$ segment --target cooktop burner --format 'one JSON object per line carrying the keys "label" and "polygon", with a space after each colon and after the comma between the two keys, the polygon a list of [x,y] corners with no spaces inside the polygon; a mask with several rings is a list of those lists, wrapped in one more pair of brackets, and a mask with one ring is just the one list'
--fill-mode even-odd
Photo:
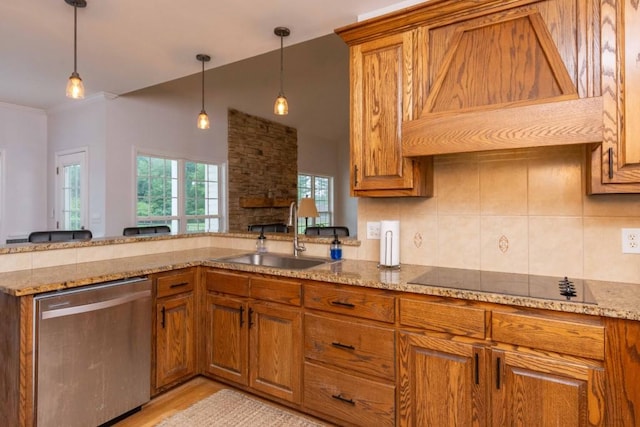
{"label": "cooktop burner", "polygon": [[506,273],[438,267],[432,267],[423,274],[409,281],[409,283],[439,287],[452,288],[535,298],[597,304],[587,284],[581,279],[572,279],[565,277],[542,276],[512,273]]}

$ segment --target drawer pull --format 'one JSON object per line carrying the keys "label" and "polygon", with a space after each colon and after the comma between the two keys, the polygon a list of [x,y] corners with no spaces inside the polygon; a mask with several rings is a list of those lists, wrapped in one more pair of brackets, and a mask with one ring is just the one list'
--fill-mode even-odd
{"label": "drawer pull", "polygon": [[497,357],[496,364],[496,389],[499,390],[500,390],[501,386],[501,358],[499,357]]}
{"label": "drawer pull", "polygon": [[332,342],[332,346],[342,349],[349,350],[355,350],[355,347],[350,345],[339,343],[341,342]]}
{"label": "drawer pull", "polygon": [[254,323],[253,322],[253,315],[254,311],[250,306],[248,313],[248,325],[249,329],[251,329]]}
{"label": "drawer pull", "polygon": [[332,395],[332,399],[333,398],[342,402],[347,403],[351,405],[355,406],[355,401],[351,400],[353,399],[348,399],[341,396],[341,394],[337,394],[339,395]]}
{"label": "drawer pull", "polygon": [[171,289],[184,286],[186,286],[190,283],[186,282],[182,282],[182,283],[171,284],[170,287]]}
{"label": "drawer pull", "polygon": [[353,304],[340,301],[331,301],[331,304],[337,306],[349,308],[355,308],[355,305]]}
{"label": "drawer pull", "polygon": [[242,328],[244,324],[244,319],[243,321],[244,313],[244,307],[242,306],[240,306],[239,311],[239,324],[240,328]]}
{"label": "drawer pull", "polygon": [[165,329],[165,322],[166,310],[164,305],[161,310],[161,325],[162,329]]}

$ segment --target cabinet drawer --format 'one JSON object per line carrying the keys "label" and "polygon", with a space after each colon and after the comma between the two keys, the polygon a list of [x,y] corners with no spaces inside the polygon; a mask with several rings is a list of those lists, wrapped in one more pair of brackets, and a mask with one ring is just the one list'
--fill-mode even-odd
{"label": "cabinet drawer", "polygon": [[361,378],[335,370],[309,363],[305,363],[304,384],[304,403],[305,407],[360,426],[393,426],[395,419],[395,389],[393,385]]}
{"label": "cabinet drawer", "polygon": [[492,336],[494,341],[524,346],[539,349],[600,360],[604,360],[604,326],[599,318],[588,319],[583,317],[556,317],[546,316],[538,313],[493,311],[492,320]]}
{"label": "cabinet drawer", "polygon": [[395,337],[394,330],[370,325],[359,324],[354,322],[332,319],[307,313],[305,317],[304,333],[305,341],[305,357],[369,375],[374,375],[391,380],[395,378],[394,359]]}
{"label": "cabinet drawer", "polygon": [[457,305],[454,301],[448,302],[433,301],[405,298],[399,298],[399,307],[400,323],[405,326],[409,326],[476,338],[485,339],[486,333],[486,310],[481,308]]}
{"label": "cabinet drawer", "polygon": [[384,322],[393,323],[395,319],[395,297],[384,293],[369,289],[314,283],[306,283],[304,286],[304,303],[305,307],[369,319],[376,320]]}
{"label": "cabinet drawer", "polygon": [[161,276],[157,278],[157,298],[160,298],[185,292],[193,291],[195,280],[195,272],[192,268],[185,271],[181,271],[176,274],[167,275]]}
{"label": "cabinet drawer", "polygon": [[277,279],[265,278],[254,278],[252,277],[250,281],[250,291],[251,297],[266,301],[271,301],[291,305],[300,306],[301,302],[302,286],[300,282]]}
{"label": "cabinet drawer", "polygon": [[205,277],[207,290],[217,292],[240,296],[249,296],[249,284],[250,280],[248,276],[231,273],[216,271],[207,271]]}

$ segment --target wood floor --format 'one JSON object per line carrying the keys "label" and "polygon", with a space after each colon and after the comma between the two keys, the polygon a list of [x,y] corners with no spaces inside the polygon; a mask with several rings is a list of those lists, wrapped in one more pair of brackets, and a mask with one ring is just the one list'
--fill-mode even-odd
{"label": "wood floor", "polygon": [[[156,425],[166,418],[189,407],[195,403],[225,388],[234,388],[221,383],[216,382],[205,377],[199,376],[186,383],[158,396],[142,407],[142,410],[115,424],[114,427],[152,427]],[[263,401],[278,407],[283,410],[296,413],[294,410],[260,398],[256,396],[252,396],[252,398]],[[328,426],[332,425],[323,421],[315,420]],[[305,415],[310,418],[314,418],[307,415]]]}
{"label": "wood floor", "polygon": [[229,387],[203,377],[197,377],[192,380],[153,399],[148,404],[144,405],[141,411],[130,416],[115,425],[117,427],[150,427],[154,426],[166,418],[188,407],[202,399],[218,391]]}

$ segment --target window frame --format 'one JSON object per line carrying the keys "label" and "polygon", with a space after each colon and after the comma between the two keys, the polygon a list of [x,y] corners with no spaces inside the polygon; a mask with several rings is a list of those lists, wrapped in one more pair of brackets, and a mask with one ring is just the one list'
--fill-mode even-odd
{"label": "window frame", "polygon": [[[298,206],[301,199],[305,197],[313,197],[316,202],[316,207],[318,210],[319,218],[309,218],[308,221],[298,221],[298,231],[303,234],[307,226],[333,226],[335,213],[334,210],[334,177],[329,175],[316,174],[310,173],[298,172],[297,177],[297,186]],[[327,200],[328,210],[323,210],[318,208],[318,202],[316,184],[316,179],[324,179],[328,180]],[[300,176],[308,177],[310,178],[311,188],[307,188],[301,189],[300,184]],[[327,222],[324,224],[323,216],[327,218]]]}
{"label": "window frame", "polygon": [[[134,222],[137,226],[152,225],[169,225],[173,233],[185,234],[207,232],[220,232],[225,230],[226,224],[224,201],[226,194],[224,175],[226,170],[224,162],[196,160],[164,153],[156,153],[145,150],[137,150],[134,155]],[[152,216],[142,217],[138,216],[138,203],[139,197],[138,192],[139,174],[138,165],[139,157],[143,157],[167,160],[176,162],[176,212],[166,216]],[[217,167],[217,193],[218,213],[210,215],[187,215],[186,211],[187,205],[186,184],[186,163],[191,163]],[[207,218],[215,221],[218,226],[218,230],[188,230],[189,221],[195,219],[204,219],[206,224]]]}

